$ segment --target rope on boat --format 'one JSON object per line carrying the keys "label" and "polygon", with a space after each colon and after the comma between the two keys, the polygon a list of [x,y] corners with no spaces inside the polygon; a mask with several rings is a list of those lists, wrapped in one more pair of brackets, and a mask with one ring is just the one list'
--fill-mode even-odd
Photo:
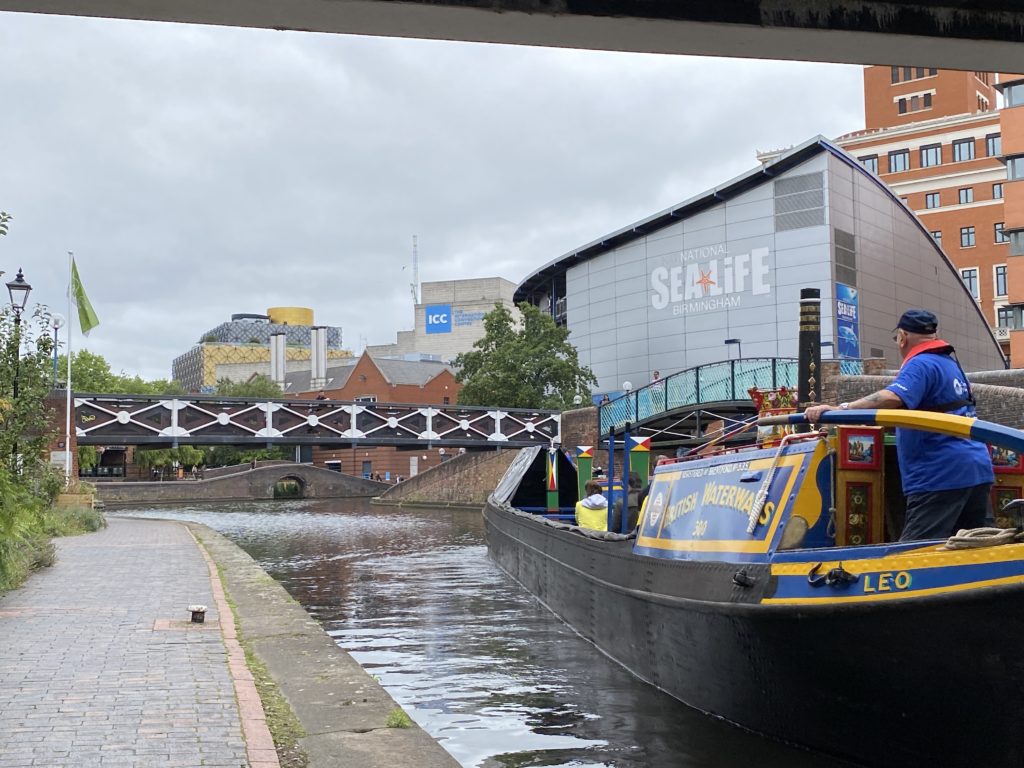
{"label": "rope on boat", "polygon": [[991,527],[981,527],[972,529],[961,529],[954,535],[949,538],[942,548],[949,550],[957,550],[996,546],[1024,541],[1024,533],[1014,528],[1007,529]]}
{"label": "rope on boat", "polygon": [[748,519],[747,534],[753,534],[757,527],[761,513],[767,501],[769,490],[779,463],[782,457],[789,440],[794,435],[786,435],[782,439],[770,466],[752,504]]}

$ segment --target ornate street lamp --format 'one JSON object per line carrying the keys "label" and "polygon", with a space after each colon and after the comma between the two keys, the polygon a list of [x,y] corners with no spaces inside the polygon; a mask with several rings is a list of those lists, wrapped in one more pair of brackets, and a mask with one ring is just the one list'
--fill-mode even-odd
{"label": "ornate street lamp", "polygon": [[53,375],[52,388],[56,390],[58,371],[58,330],[63,327],[66,321],[62,315],[54,313],[51,317],[51,327],[53,331]]}
{"label": "ornate street lamp", "polygon": [[18,392],[20,368],[20,334],[21,314],[25,310],[31,289],[31,285],[25,281],[22,270],[19,268],[16,278],[6,284],[10,297],[12,310],[14,314],[14,329],[16,355],[15,364],[15,372],[13,380],[13,398],[18,399]]}

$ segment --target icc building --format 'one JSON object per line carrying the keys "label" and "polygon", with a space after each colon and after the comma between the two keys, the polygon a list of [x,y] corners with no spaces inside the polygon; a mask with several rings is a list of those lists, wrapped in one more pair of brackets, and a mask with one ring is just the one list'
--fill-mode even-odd
{"label": "icc building", "polygon": [[516,288],[515,297],[551,311],[598,380],[597,392],[619,392],[627,381],[641,387],[657,369],[662,375],[736,356],[731,346],[741,346],[742,357],[797,357],[799,289],[819,288],[822,301],[822,340],[835,358],[885,357],[894,368],[900,362],[892,331],[901,312],[910,307],[925,307],[939,314],[939,335],[953,344],[966,370],[987,370],[1005,368],[1005,359],[983,310],[937,242],[905,203],[859,161],[820,136],[777,156],[774,160],[676,206],[601,237],[534,271]]}

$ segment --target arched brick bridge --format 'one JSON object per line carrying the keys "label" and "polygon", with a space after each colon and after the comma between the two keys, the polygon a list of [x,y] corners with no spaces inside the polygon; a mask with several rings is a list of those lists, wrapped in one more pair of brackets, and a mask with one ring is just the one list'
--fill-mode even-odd
{"label": "arched brick bridge", "polygon": [[274,499],[274,486],[283,479],[295,479],[302,487],[302,497],[311,499],[372,497],[381,494],[389,485],[304,464],[276,463],[210,479],[121,483],[97,483],[97,499],[108,505],[117,505],[142,503],[197,502]]}

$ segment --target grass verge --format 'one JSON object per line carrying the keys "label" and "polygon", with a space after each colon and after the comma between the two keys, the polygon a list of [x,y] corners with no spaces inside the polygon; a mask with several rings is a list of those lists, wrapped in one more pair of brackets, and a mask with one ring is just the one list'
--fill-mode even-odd
{"label": "grass verge", "polygon": [[[263,706],[267,724],[273,740],[281,768],[308,768],[308,756],[297,742],[307,734],[263,662],[254,652],[239,629],[238,609],[227,588],[223,568],[220,563],[214,563],[235,623],[237,637],[245,655],[247,666],[253,676],[255,685]],[[198,541],[203,542],[197,531],[193,531]]]}
{"label": "grass verge", "polygon": [[25,526],[18,535],[0,536],[0,594],[15,589],[23,584],[32,571],[53,565],[56,560],[56,551],[52,541],[54,537],[78,535],[96,531],[107,526],[106,519],[100,511],[86,507],[61,506],[51,508],[37,515],[32,524]]}

